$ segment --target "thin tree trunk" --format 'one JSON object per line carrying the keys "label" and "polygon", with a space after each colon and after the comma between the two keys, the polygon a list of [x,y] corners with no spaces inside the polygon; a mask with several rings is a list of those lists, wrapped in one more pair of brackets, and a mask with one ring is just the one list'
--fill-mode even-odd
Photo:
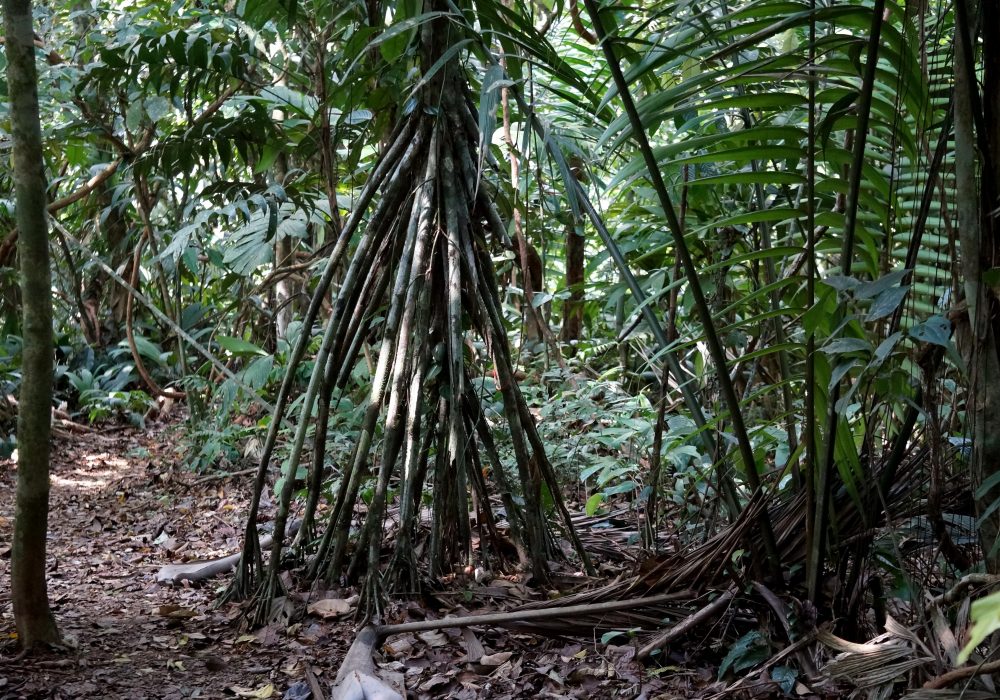
{"label": "thin tree trunk", "polygon": [[[983,279],[983,272],[996,264],[995,220],[992,211],[995,207],[988,132],[985,127],[974,69],[972,18],[968,4],[956,3],[955,64],[955,136],[956,192],[962,263],[972,333],[971,346],[968,350],[969,393],[967,415],[972,441],[970,472],[975,489],[994,471],[1000,460],[1000,363],[997,352],[998,299]],[[979,532],[988,572],[997,573],[1000,569],[1000,512],[996,511],[980,523]],[[976,498],[977,511],[982,514],[998,496],[999,489],[994,488]],[[976,180],[977,163],[976,150],[979,144],[982,169],[978,188]]]}
{"label": "thin tree trunk", "polygon": [[[995,2],[981,2],[983,37],[983,120],[984,132],[979,138],[983,161],[980,195],[980,215],[982,219],[982,254],[984,269],[995,269],[1000,261],[1000,143],[1000,41],[996,29],[1000,20],[1000,9]],[[974,463],[973,484],[977,487],[989,479],[1000,467],[1000,440],[997,429],[1000,422],[1000,395],[996,381],[1000,374],[1000,304],[995,286],[989,288],[989,322],[992,341],[988,348],[994,373],[983,380],[991,381],[992,416],[998,420],[985,427],[996,442],[990,444],[996,451],[992,455]],[[994,509],[992,513],[981,526],[987,568],[990,573],[1000,573],[1000,511]],[[984,493],[977,493],[977,512],[984,513],[1000,496],[1000,487],[995,486]]]}
{"label": "thin tree trunk", "polygon": [[12,547],[12,603],[18,638],[23,648],[28,649],[40,644],[58,644],[59,636],[48,602],[45,573],[49,486],[49,454],[53,361],[51,282],[49,262],[46,190],[38,105],[37,80],[30,0],[3,0],[6,34],[7,75],[14,146],[13,156],[23,307],[23,365],[18,417],[18,472],[15,519]]}
{"label": "thin tree trunk", "polygon": [[[565,239],[566,253],[566,265],[565,280],[569,295],[563,305],[563,321],[560,337],[562,341],[567,341],[579,340],[582,329],[584,306],[585,256],[585,238],[577,233],[575,225],[571,224],[566,227]],[[572,348],[567,351],[573,353]]]}

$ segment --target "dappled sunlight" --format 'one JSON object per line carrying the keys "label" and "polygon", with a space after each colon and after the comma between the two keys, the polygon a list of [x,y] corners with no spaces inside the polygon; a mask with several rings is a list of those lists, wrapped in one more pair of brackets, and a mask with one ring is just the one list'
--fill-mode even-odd
{"label": "dappled sunlight", "polygon": [[[139,467],[128,459],[113,455],[105,451],[89,451],[85,450],[74,453],[69,460],[59,453],[57,448],[53,450],[50,480],[53,487],[62,488],[89,493],[102,491],[115,482],[120,480]],[[16,472],[17,462],[17,450],[10,458],[0,463],[5,470]]]}

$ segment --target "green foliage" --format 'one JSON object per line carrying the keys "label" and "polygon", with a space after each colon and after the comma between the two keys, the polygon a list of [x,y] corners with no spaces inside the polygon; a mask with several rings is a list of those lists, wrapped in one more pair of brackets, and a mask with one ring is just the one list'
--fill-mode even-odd
{"label": "green foliage", "polygon": [[971,616],[973,624],[968,641],[959,654],[957,660],[957,664],[963,664],[967,661],[974,650],[990,635],[1000,628],[1000,592],[995,592],[972,603]]}
{"label": "green foliage", "polygon": [[[459,57],[478,101],[470,114],[481,132],[482,189],[506,218],[518,212],[524,234],[541,255],[544,277],[533,301],[558,335],[569,295],[562,236],[580,234],[586,243],[583,337],[572,342],[568,373],[527,354],[518,358],[528,377],[522,383],[554,465],[590,516],[614,505],[645,503],[655,412],[652,401],[663,358],[624,279],[582,215],[577,184],[594,200],[659,321],[672,314],[672,348],[685,374],[670,379],[659,494],[689,535],[703,534],[706,506],[718,493],[705,435],[741,489],[750,468],[765,476],[777,501],[799,495],[792,468],[805,468],[807,342],[815,341],[816,454],[833,454],[837,482],[860,507],[914,397],[918,355],[929,347],[944,349],[942,403],[963,404],[963,366],[948,317],[961,276],[947,268],[954,252],[953,165],[947,156],[923,214],[929,152],[949,133],[951,15],[918,20],[889,2],[859,183],[856,239],[845,275],[841,263],[871,7],[866,3],[809,4],[781,0],[637,3],[607,9],[606,19],[658,166],[677,209],[747,418],[756,465],[729,456],[733,420],[721,403],[690,284],[675,269],[676,246],[600,49],[580,41],[557,2],[547,34],[525,4],[474,0],[449,16],[457,38],[446,58]],[[149,401],[123,337],[125,293],[92,263],[96,256],[131,282],[157,307],[237,374],[226,379],[138,301],[131,312],[138,354],[156,380],[183,384],[191,413],[183,450],[198,471],[254,461],[270,416],[255,410],[254,399],[273,399],[299,333],[309,335],[308,358],[319,344],[320,326],[278,328],[283,310],[298,317],[400,114],[435,106],[418,102],[418,92],[446,63],[421,68],[417,37],[435,13],[410,0],[388,3],[373,17],[364,4],[243,0],[234,3],[40,5],[40,35],[64,61],[43,63],[41,100],[53,201],[78,191],[115,163],[113,176],[54,215],[83,242],[56,256],[59,395],[78,417],[140,421]],[[372,368],[361,361],[338,376],[325,461],[330,466],[346,458],[356,438]],[[19,389],[18,298],[12,258],[0,260],[1,397]],[[523,292],[510,249],[489,242],[501,281],[512,346],[525,346]],[[719,675],[752,667],[768,644],[759,634],[745,636],[730,649]],[[809,204],[816,216],[818,278],[814,298],[808,298],[804,252]],[[816,70],[815,198],[808,191],[809,68]],[[500,395],[492,378],[477,380],[490,423],[503,424]],[[12,226],[9,174],[0,171],[0,244]],[[695,393],[706,416],[702,428],[677,400],[681,381]],[[81,306],[93,303],[103,335],[85,347]],[[291,402],[296,410],[313,365],[307,360],[292,384]],[[503,114],[503,90],[516,90],[531,103],[523,113],[510,92]],[[503,463],[511,464],[509,438],[496,430]],[[0,144],[9,138],[5,103],[0,99]],[[281,428],[276,462],[286,459],[287,427]],[[373,339],[383,318],[359,318]],[[808,36],[811,22],[818,32],[812,63]],[[903,563],[884,565],[903,582]],[[958,408],[948,432],[962,433]],[[13,444],[0,428],[0,453]]]}
{"label": "green foliage", "polygon": [[16,411],[10,399],[18,393],[20,385],[20,369],[21,339],[16,336],[6,335],[0,345],[0,458],[5,458],[10,456],[16,446]]}
{"label": "green foliage", "polygon": [[[82,416],[92,423],[121,418],[140,427],[144,425],[144,415],[152,405],[152,400],[146,392],[136,387],[138,378],[128,347],[124,342],[102,357],[97,357],[88,346],[66,348],[65,364],[57,365],[56,376],[64,378],[69,390],[67,399],[75,415]],[[145,339],[137,338],[142,356],[162,362],[162,356],[154,345]]]}
{"label": "green foliage", "polygon": [[735,674],[747,670],[768,659],[770,655],[770,648],[766,637],[758,630],[752,630],[741,637],[731,646],[719,667],[718,676],[721,681],[731,669]]}
{"label": "green foliage", "polygon": [[[637,497],[641,487],[639,457],[648,449],[652,439],[652,410],[645,397],[629,395],[617,382],[588,380],[567,377],[555,369],[543,376],[552,394],[545,397],[526,392],[529,402],[539,401],[542,436],[551,447],[549,456],[556,468],[568,475],[575,475],[592,495],[587,502],[587,511],[593,511],[602,502],[620,494],[630,501]],[[571,381],[577,384],[575,389],[562,387]]]}

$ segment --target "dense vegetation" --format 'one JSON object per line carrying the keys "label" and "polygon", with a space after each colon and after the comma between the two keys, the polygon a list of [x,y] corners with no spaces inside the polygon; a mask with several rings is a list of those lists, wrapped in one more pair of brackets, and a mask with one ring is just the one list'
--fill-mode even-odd
{"label": "dense vegetation", "polygon": [[[848,640],[866,640],[903,620],[934,641],[942,630],[923,615],[926,598],[937,596],[942,624],[960,626],[954,606],[1000,572],[1000,338],[996,337],[1000,169],[1000,18],[993,2],[713,0],[645,3],[450,1],[295,2],[243,0],[237,3],[40,2],[35,8],[40,109],[51,233],[56,409],[76,421],[147,421],[170,402],[183,403],[185,419],[177,459],[197,472],[258,467],[242,558],[226,595],[264,624],[290,553],[301,584],[318,579],[360,586],[367,615],[379,616],[391,595],[437,586],[455,570],[528,571],[540,587],[558,570],[607,573],[580,527],[582,514],[632,523],[625,547],[646,560],[629,593],[708,589],[796,601],[803,629],[820,621]],[[22,365],[29,352],[17,267],[16,170],[0,170],[1,448],[11,453]],[[755,629],[729,641],[725,667],[750,668],[763,644]],[[266,559],[257,535],[258,508],[268,489],[277,503],[276,533]],[[985,598],[966,657],[998,623],[996,600]],[[0,102],[0,153],[10,149],[13,106]],[[624,593],[596,585],[588,594],[606,602]]]}

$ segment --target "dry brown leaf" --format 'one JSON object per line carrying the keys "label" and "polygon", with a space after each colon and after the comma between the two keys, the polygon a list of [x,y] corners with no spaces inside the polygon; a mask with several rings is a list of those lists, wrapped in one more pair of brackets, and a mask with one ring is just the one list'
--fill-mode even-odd
{"label": "dry brown leaf", "polygon": [[466,651],[466,661],[474,663],[478,663],[485,653],[483,646],[474,632],[471,628],[462,628],[462,634],[463,640]]}
{"label": "dry brown leaf", "polygon": [[234,694],[238,697],[251,698],[262,700],[273,697],[275,690],[273,683],[269,683],[258,689],[247,688],[240,686],[232,686],[227,689]]}
{"label": "dry brown leaf", "polygon": [[435,631],[426,631],[418,634],[419,638],[431,647],[440,647],[447,644],[447,638],[441,632]]}
{"label": "dry brown leaf", "polygon": [[196,611],[173,604],[165,604],[160,606],[156,610],[156,614],[160,616],[175,619],[193,618],[199,615]]}
{"label": "dry brown leaf", "polygon": [[413,647],[413,638],[409,635],[404,635],[388,641],[383,644],[383,652],[391,656],[398,657],[407,654]]}
{"label": "dry brown leaf", "polygon": [[496,667],[501,665],[508,661],[512,657],[512,652],[497,652],[499,653],[483,655],[479,660],[479,663],[484,666]]}
{"label": "dry brown leaf", "polygon": [[339,598],[326,598],[310,604],[307,608],[308,613],[315,615],[323,619],[334,619],[349,613],[352,609],[350,604],[347,600]]}
{"label": "dry brown leaf", "polygon": [[429,691],[451,683],[452,679],[445,675],[440,673],[435,675],[418,686],[418,689],[422,691]]}

